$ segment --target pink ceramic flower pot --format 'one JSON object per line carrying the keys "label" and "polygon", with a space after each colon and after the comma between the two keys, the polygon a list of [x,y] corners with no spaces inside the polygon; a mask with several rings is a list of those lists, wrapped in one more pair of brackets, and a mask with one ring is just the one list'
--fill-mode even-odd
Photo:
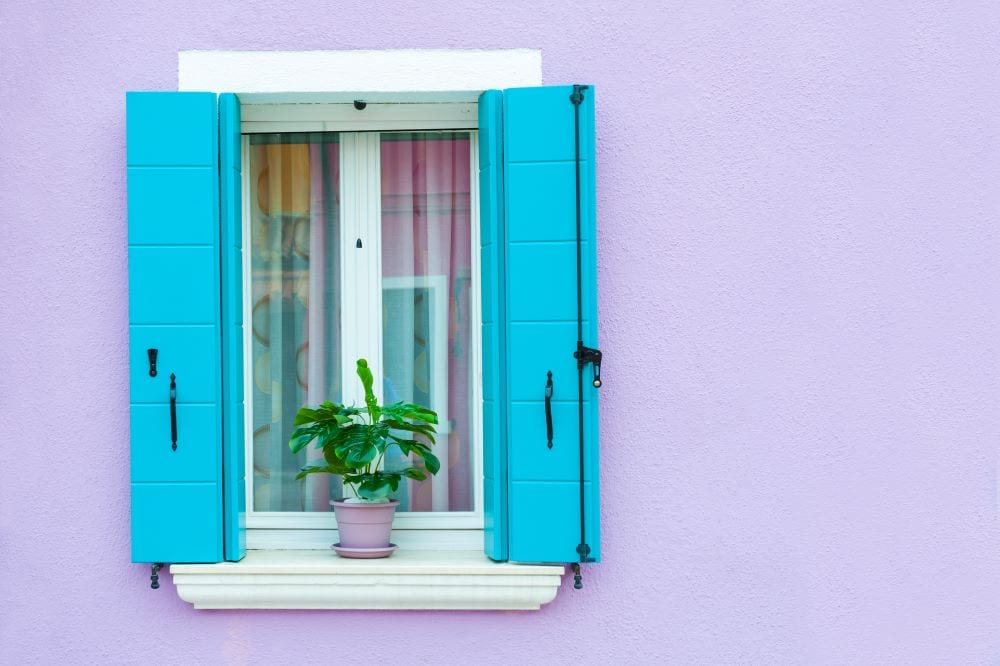
{"label": "pink ceramic flower pot", "polygon": [[[395,500],[385,503],[349,503],[341,499],[329,501],[334,508],[340,540],[336,545],[345,549],[360,550],[374,549],[385,550],[390,546],[391,529],[395,511],[400,501]],[[363,554],[352,555],[338,549],[341,556],[367,556]],[[383,556],[389,555],[390,551]]]}

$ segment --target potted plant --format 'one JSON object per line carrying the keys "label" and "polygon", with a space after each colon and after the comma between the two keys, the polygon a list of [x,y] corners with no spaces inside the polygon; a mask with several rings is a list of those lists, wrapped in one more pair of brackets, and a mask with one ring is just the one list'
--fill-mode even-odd
{"label": "potted plant", "polygon": [[[312,473],[340,475],[346,487],[353,489],[355,496],[332,500],[340,535],[340,542],[332,546],[341,556],[361,558],[388,557],[397,547],[390,543],[391,526],[398,500],[389,498],[390,493],[397,490],[402,477],[423,481],[440,470],[440,463],[430,450],[436,432],[437,414],[428,408],[403,402],[380,406],[373,392],[373,376],[365,359],[357,359],[357,370],[365,395],[365,407],[347,406],[327,401],[315,407],[304,406],[297,412],[289,442],[290,451],[297,453],[314,441],[323,451],[324,463],[303,467],[296,478],[301,479]],[[422,461],[422,466],[409,466],[396,470],[381,469],[387,450],[392,446],[397,446],[408,460],[412,454]]]}

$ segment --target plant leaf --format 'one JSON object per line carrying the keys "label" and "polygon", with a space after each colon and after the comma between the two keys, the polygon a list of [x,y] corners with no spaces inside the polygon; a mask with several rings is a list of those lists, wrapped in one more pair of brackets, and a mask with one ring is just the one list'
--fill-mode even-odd
{"label": "plant leaf", "polygon": [[423,435],[429,439],[432,443],[436,443],[434,438],[435,430],[432,425],[424,424],[414,424],[403,421],[393,420],[383,420],[382,422],[392,429],[405,431]]}
{"label": "plant leaf", "polygon": [[300,472],[295,476],[296,480],[300,480],[304,478],[309,474],[318,473],[340,474],[329,466],[315,465],[313,466],[308,466],[301,468]]}
{"label": "plant leaf", "polygon": [[401,413],[403,417],[422,421],[433,424],[438,424],[438,417],[436,412],[428,408],[410,403],[400,403]]}
{"label": "plant leaf", "polygon": [[314,428],[299,428],[292,431],[289,443],[289,448],[293,453],[297,453],[317,437],[317,430]]}
{"label": "plant leaf", "polygon": [[373,389],[374,378],[372,373],[368,366],[366,359],[361,358],[357,360],[357,373],[362,383],[365,393],[365,400],[372,423],[376,423],[380,420],[381,412],[374,394]]}
{"label": "plant leaf", "polygon": [[362,481],[358,489],[358,494],[365,499],[379,499],[388,496],[391,488],[391,481],[384,475],[376,474]]}
{"label": "plant leaf", "polygon": [[419,468],[415,467],[409,467],[402,470],[402,474],[411,479],[422,481],[427,479],[428,475],[424,471]]}
{"label": "plant leaf", "polygon": [[344,459],[348,465],[357,466],[364,466],[374,460],[378,452],[374,446],[367,446],[359,447],[357,446],[350,449]]}
{"label": "plant leaf", "polygon": [[297,426],[316,422],[320,417],[319,413],[315,410],[304,406],[298,410],[294,419],[293,425]]}
{"label": "plant leaf", "polygon": [[437,474],[440,469],[440,463],[437,457],[432,454],[428,451],[421,456],[427,469],[432,475]]}

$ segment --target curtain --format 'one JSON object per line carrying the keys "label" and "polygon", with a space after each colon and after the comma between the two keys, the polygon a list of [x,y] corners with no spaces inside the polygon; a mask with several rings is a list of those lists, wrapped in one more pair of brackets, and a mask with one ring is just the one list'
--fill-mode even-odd
{"label": "curtain", "polygon": [[473,508],[470,424],[471,389],[470,318],[471,258],[470,150],[468,133],[382,133],[381,147],[383,312],[383,363],[387,396],[428,405],[443,417],[435,453],[443,462],[440,473],[425,482],[408,482],[409,511],[469,511]]}
{"label": "curtain", "polygon": [[287,446],[295,413],[301,405],[340,399],[339,308],[339,152],[335,134],[303,134],[253,135],[251,143],[251,286],[252,310],[254,510],[259,511],[327,511],[329,498],[341,495],[340,480],[317,474],[297,482],[294,477],[305,463],[323,456],[312,446],[294,455]]}
{"label": "curtain", "polygon": [[[293,456],[287,445],[297,408],[326,400],[341,401],[341,365],[346,362],[353,368],[355,359],[342,359],[340,342],[341,288],[367,288],[363,285],[340,285],[340,147],[335,133],[252,134],[250,154],[251,194],[250,284],[252,348],[253,507],[255,511],[329,511],[328,500],[343,494],[339,478],[318,474],[296,481],[299,468],[323,454],[311,446]],[[470,146],[468,133],[383,133],[381,145],[381,235],[383,278],[383,397],[386,402],[405,400],[426,405],[438,411],[443,419],[435,452],[443,464],[438,476],[423,482],[406,481],[394,496],[401,501],[400,511],[468,511],[473,509],[471,414],[473,384],[470,343],[471,233],[470,198]],[[386,468],[405,465],[401,452],[395,448],[386,456]]]}

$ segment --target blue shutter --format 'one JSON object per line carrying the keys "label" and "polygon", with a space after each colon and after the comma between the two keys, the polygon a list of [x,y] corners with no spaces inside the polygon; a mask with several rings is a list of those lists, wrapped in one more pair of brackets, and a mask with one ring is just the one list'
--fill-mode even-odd
{"label": "blue shutter", "polygon": [[506,333],[503,288],[504,252],[505,248],[503,230],[502,95],[499,91],[487,91],[479,97],[479,164],[481,212],[480,220],[482,307],[483,444],[484,456],[484,551],[493,560],[507,560],[507,511],[506,380]]}
{"label": "blue shutter", "polygon": [[226,560],[239,561],[246,553],[245,506],[245,479],[243,351],[241,164],[240,104],[236,95],[227,93],[219,96],[220,149],[222,317],[223,409],[223,521]]}
{"label": "blue shutter", "polygon": [[[132,558],[133,562],[218,562],[223,557],[221,410],[218,139],[216,95],[204,93],[128,93],[126,96],[128,185],[131,462],[131,514]],[[171,374],[176,376],[176,450],[172,447],[170,390]],[[157,349],[156,377],[150,376],[148,349]]]}
{"label": "blue shutter", "polygon": [[[571,562],[580,560],[580,458],[578,402],[577,333],[576,158],[572,86],[516,89],[486,93],[480,100],[481,158],[487,152],[502,163],[502,181],[495,184],[488,157],[481,169],[482,187],[484,322],[484,424],[486,448],[487,524],[507,518],[507,558],[522,562]],[[593,88],[588,88],[580,112],[583,344],[597,348]],[[587,366],[584,384],[584,460],[586,539],[594,559],[599,559],[598,446],[597,390],[593,385],[592,366]],[[545,391],[549,371],[553,381],[553,447],[547,447]],[[508,478],[501,491],[490,492],[491,482],[498,483],[505,472]],[[499,131],[503,138],[499,147],[488,145]],[[491,372],[496,372],[498,386],[490,387]],[[494,117],[496,105],[502,105],[502,119]],[[500,276],[501,284],[491,283],[493,271]],[[500,322],[495,333],[488,316]],[[499,246],[487,252],[488,240]]]}

